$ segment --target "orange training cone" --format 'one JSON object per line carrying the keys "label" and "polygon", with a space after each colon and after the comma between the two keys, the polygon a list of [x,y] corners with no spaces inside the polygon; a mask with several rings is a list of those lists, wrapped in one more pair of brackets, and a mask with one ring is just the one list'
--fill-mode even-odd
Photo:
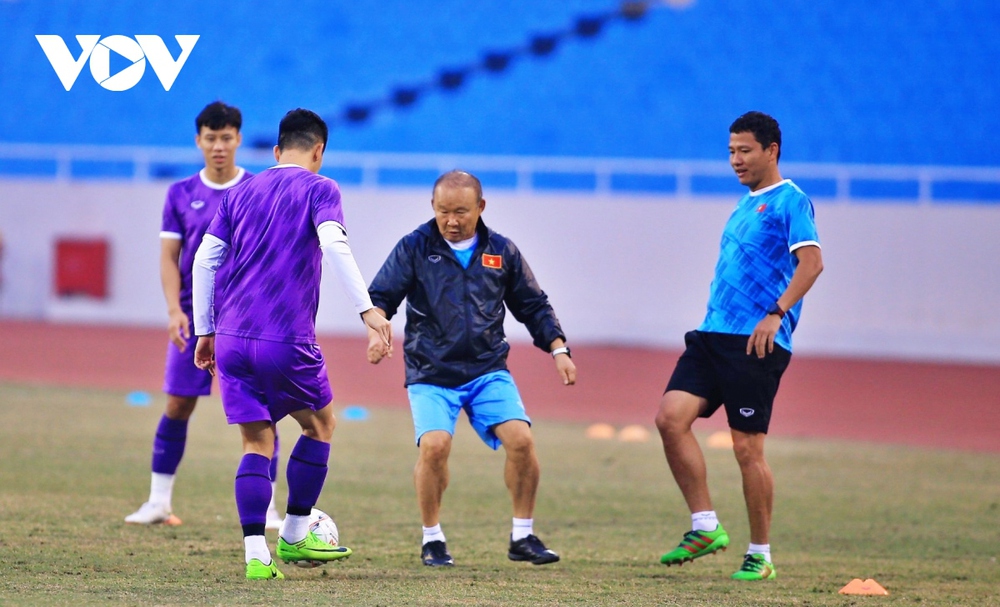
{"label": "orange training cone", "polygon": [[609,440],[614,438],[616,434],[615,428],[609,424],[603,423],[597,423],[588,427],[586,431],[586,435],[588,438],[600,440]]}
{"label": "orange training cone", "polygon": [[619,440],[625,442],[644,442],[648,441],[650,437],[650,433],[644,426],[638,425],[629,425],[621,429],[618,434]]}
{"label": "orange training cone", "polygon": [[839,594],[867,595],[888,595],[887,590],[875,581],[869,578],[863,581],[856,578],[839,590]]}
{"label": "orange training cone", "polygon": [[710,435],[707,440],[707,447],[714,449],[729,449],[733,447],[733,441],[731,432],[727,431],[717,431]]}

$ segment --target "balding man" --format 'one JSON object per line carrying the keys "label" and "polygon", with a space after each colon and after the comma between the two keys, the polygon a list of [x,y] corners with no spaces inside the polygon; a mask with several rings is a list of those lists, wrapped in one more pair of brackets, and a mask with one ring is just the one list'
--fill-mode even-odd
{"label": "balding man", "polygon": [[[513,504],[513,520],[508,558],[538,565],[559,561],[559,556],[545,546],[533,532],[533,514],[540,473],[528,416],[505,362],[509,349],[504,332],[505,305],[528,329],[535,345],[553,357],[556,370],[564,385],[574,385],[577,373],[561,328],[549,301],[514,243],[486,227],[481,218],[485,205],[479,180],[465,171],[450,171],[436,180],[431,201],[435,217],[399,241],[368,288],[375,309],[391,319],[404,298],[408,301],[405,347],[406,381],[419,453],[414,475],[423,528],[422,561],[427,566],[453,566],[440,523],[441,499],[449,481],[448,458],[459,412],[464,409],[480,438],[495,451],[502,444],[506,454],[505,479]],[[371,332],[367,358],[375,365],[387,354],[376,333]]]}

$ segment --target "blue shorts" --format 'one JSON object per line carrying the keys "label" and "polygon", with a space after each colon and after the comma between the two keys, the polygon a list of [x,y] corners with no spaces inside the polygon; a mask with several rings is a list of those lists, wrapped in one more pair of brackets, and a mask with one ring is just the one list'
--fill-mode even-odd
{"label": "blue shorts", "polygon": [[169,395],[183,397],[192,397],[207,396],[211,394],[212,377],[209,372],[198,368],[194,365],[194,352],[198,337],[194,333],[193,327],[190,327],[190,333],[185,351],[181,352],[172,341],[168,343],[164,377],[163,392]]}
{"label": "blue shorts", "polygon": [[427,384],[410,384],[407,389],[414,423],[416,444],[419,444],[422,435],[429,431],[444,430],[453,436],[460,411],[465,410],[472,426],[483,441],[495,451],[502,444],[493,431],[494,427],[507,421],[522,420],[531,424],[516,386],[509,372],[497,371],[486,374],[455,388],[448,388]]}

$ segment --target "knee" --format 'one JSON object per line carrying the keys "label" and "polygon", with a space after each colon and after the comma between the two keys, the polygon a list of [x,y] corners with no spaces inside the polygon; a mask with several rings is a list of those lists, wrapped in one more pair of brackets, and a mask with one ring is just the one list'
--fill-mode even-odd
{"label": "knee", "polygon": [[681,409],[668,396],[664,396],[661,402],[655,418],[655,424],[662,437],[676,436],[689,430],[693,421],[687,415],[683,415]]}
{"label": "knee", "polygon": [[733,447],[734,454],[740,468],[748,468],[759,464],[764,459],[763,446],[762,440],[755,437],[747,439],[735,435]]}
{"label": "knee", "polygon": [[445,432],[443,437],[437,433],[427,433],[421,437],[420,443],[419,447],[420,451],[419,455],[421,463],[435,467],[443,466],[447,461],[450,453],[451,437]]}
{"label": "knee", "polygon": [[333,433],[336,426],[335,417],[331,416],[327,418],[321,417],[315,418],[312,424],[302,429],[304,435],[315,440],[328,443],[331,442]]}
{"label": "knee", "polygon": [[519,432],[507,437],[503,442],[504,448],[509,458],[520,460],[531,458],[534,453],[534,442],[533,437],[530,431],[526,429],[524,432]]}
{"label": "knee", "polygon": [[316,434],[313,438],[319,441],[328,443],[331,442],[335,424],[332,423],[319,426],[315,430]]}
{"label": "knee", "polygon": [[178,420],[186,420],[190,418],[195,409],[197,401],[197,397],[184,397],[168,395],[165,414],[169,419]]}

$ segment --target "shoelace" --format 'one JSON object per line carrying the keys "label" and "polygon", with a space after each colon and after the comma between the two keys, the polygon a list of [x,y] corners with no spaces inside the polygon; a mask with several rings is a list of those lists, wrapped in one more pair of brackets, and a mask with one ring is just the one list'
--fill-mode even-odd
{"label": "shoelace", "polygon": [[710,539],[706,537],[700,532],[695,530],[686,532],[682,540],[681,545],[685,545],[693,546],[697,549],[700,550],[712,542]]}
{"label": "shoelace", "polygon": [[765,562],[763,558],[757,555],[748,554],[744,556],[744,561],[740,571],[757,572],[764,568]]}

